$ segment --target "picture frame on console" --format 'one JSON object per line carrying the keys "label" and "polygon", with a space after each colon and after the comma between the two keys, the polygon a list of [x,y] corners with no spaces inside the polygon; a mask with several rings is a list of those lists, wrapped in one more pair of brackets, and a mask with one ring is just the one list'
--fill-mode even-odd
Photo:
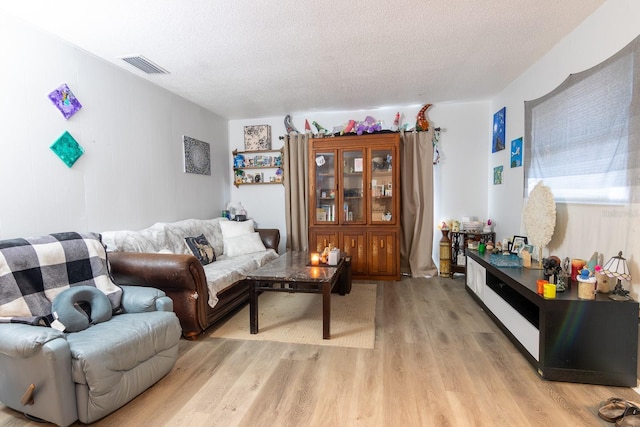
{"label": "picture frame on console", "polygon": [[512,241],[512,243],[510,247],[510,253],[518,255],[520,251],[528,242],[527,237],[525,236],[518,236],[514,235]]}

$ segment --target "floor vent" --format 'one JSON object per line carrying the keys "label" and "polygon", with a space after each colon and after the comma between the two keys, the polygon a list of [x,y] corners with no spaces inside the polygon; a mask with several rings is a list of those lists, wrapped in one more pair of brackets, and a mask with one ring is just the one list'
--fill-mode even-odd
{"label": "floor vent", "polygon": [[148,74],[168,74],[170,73],[166,70],[150,61],[146,58],[140,55],[135,56],[131,56],[123,57],[121,59],[126,62],[144,72]]}

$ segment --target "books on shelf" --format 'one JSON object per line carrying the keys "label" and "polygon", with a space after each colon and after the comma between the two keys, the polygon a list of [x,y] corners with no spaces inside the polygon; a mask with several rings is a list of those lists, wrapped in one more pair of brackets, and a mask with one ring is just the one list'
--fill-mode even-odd
{"label": "books on shelf", "polygon": [[320,205],[316,210],[316,221],[321,222],[333,222],[335,219],[335,205]]}

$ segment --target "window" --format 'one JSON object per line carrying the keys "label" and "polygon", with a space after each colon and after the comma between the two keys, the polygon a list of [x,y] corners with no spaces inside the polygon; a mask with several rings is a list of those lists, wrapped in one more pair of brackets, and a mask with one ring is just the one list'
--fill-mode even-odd
{"label": "window", "polygon": [[554,91],[536,100],[525,102],[525,198],[540,179],[553,190],[555,201],[581,203],[628,203],[636,201],[640,178],[640,36],[618,53],[604,62],[586,71],[571,75]]}

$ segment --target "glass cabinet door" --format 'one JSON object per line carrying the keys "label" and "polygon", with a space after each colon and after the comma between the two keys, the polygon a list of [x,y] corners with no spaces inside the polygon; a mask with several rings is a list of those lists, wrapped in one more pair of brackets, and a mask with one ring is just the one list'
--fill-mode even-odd
{"label": "glass cabinet door", "polygon": [[371,151],[370,172],[371,181],[370,204],[371,223],[396,223],[396,218],[397,212],[394,212],[393,194],[394,190],[393,173],[392,174],[393,160],[391,149],[379,149]]}
{"label": "glass cabinet door", "polygon": [[315,208],[315,223],[331,223],[336,222],[341,211],[337,209],[336,202],[336,196],[337,186],[335,170],[335,152],[331,151],[325,152],[315,152],[315,193],[314,195],[316,203]]}
{"label": "glass cabinet door", "polygon": [[365,223],[365,210],[363,193],[364,175],[364,155],[363,150],[342,151],[342,181],[343,192],[342,209],[340,223]]}

